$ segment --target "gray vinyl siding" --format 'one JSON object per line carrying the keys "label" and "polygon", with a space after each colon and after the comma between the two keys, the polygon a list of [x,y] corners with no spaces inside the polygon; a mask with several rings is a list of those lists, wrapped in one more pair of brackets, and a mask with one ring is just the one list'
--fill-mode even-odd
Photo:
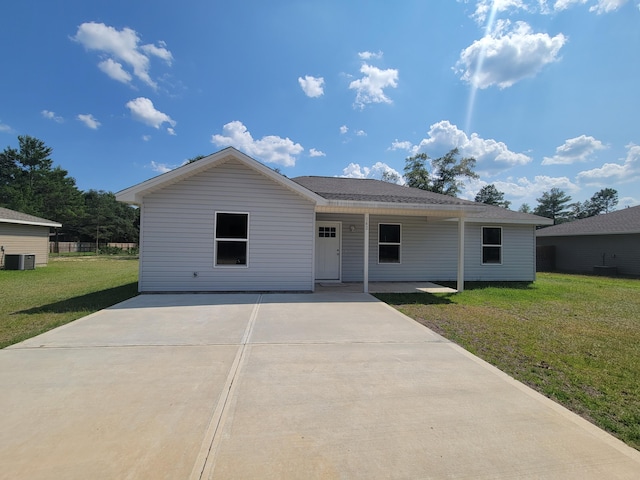
{"label": "gray vinyl siding", "polygon": [[[453,222],[445,222],[438,219],[412,216],[401,217],[370,215],[369,281],[406,281],[455,279],[457,264],[457,224]],[[317,214],[317,221],[342,221],[342,281],[347,282],[361,282],[364,278],[364,215],[338,214]],[[401,264],[378,264],[378,225],[381,223],[401,224]],[[355,225],[355,232],[350,231],[350,225]]]}
{"label": "gray vinyl siding", "polygon": [[[535,228],[531,225],[505,225],[488,222],[483,224],[471,223],[465,223],[465,280],[470,281],[535,281]],[[502,264],[482,265],[482,226],[493,227],[502,227]]]}
{"label": "gray vinyl siding", "polygon": [[[313,255],[314,207],[312,203],[252,169],[238,162],[230,161],[146,196],[143,203],[140,282],[140,291],[245,291],[312,290]],[[249,212],[248,266],[214,267],[214,220],[216,212]]]}
{"label": "gray vinyl siding", "polygon": [[[457,277],[458,225],[456,221],[448,221],[435,217],[399,216],[380,216],[370,215],[369,281],[454,281]],[[535,281],[535,236],[534,227],[529,225],[502,225],[488,222],[487,224],[465,224],[465,281]],[[345,214],[317,214],[317,221],[342,221],[342,281],[347,282],[363,282],[363,269],[364,216]],[[378,227],[380,223],[401,224],[401,262],[397,264],[378,264]],[[482,265],[481,226],[502,226],[502,265]],[[350,231],[350,225],[355,226],[355,232]]]}
{"label": "gray vinyl siding", "polygon": [[617,267],[617,272],[623,275],[640,276],[640,234],[618,234],[616,235],[596,235],[553,237],[537,237],[537,246],[555,246],[555,269],[562,272],[581,273],[593,273],[595,265],[603,265],[603,254],[604,256],[604,264],[608,266]]}
{"label": "gray vinyl siding", "polygon": [[[0,223],[0,245],[4,247],[4,254],[35,254],[36,266],[46,266],[48,262],[49,244],[49,227],[29,225],[4,223]],[[0,251],[0,266],[4,266],[4,257]]]}
{"label": "gray vinyl siding", "polygon": [[[446,280],[455,278],[457,266],[457,222],[447,222],[434,218],[411,216],[404,217],[388,216],[372,216],[370,218],[370,248],[369,281],[409,281]],[[378,263],[378,225],[382,224],[391,224],[400,223],[401,229],[400,263]]]}

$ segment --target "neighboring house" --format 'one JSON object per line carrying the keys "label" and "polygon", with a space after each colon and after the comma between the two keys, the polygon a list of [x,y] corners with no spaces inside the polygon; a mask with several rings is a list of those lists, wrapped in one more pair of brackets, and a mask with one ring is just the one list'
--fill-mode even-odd
{"label": "neighboring house", "polygon": [[31,254],[35,255],[35,266],[46,266],[48,262],[49,248],[49,233],[51,227],[62,227],[60,223],[0,207],[0,266],[4,267],[5,256],[13,254]]}
{"label": "neighboring house", "polygon": [[549,219],[375,180],[320,177],[287,178],[231,147],[116,193],[117,200],[141,206],[139,290],[143,292],[166,291],[313,291],[316,282],[361,282],[366,293],[369,281],[456,281],[461,291],[465,280],[533,281],[535,277],[535,226],[553,223]]}
{"label": "neighboring house", "polygon": [[545,257],[550,259],[545,269],[575,273],[617,273],[623,275],[640,276],[640,206],[637,206],[540,229],[536,232],[538,250],[544,252]]}

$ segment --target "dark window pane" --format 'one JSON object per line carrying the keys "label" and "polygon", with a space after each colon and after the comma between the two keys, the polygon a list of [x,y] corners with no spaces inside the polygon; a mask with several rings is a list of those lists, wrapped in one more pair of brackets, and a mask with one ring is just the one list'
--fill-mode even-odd
{"label": "dark window pane", "polygon": [[247,239],[248,225],[248,214],[218,213],[216,217],[216,238],[230,238]]}
{"label": "dark window pane", "polygon": [[247,265],[247,242],[229,241],[217,241],[217,252],[216,265]]}
{"label": "dark window pane", "polygon": [[496,264],[501,263],[501,247],[483,247],[483,263]]}
{"label": "dark window pane", "polygon": [[400,243],[400,225],[379,224],[379,242],[384,243]]}
{"label": "dark window pane", "polygon": [[483,227],[483,244],[488,245],[502,245],[501,236],[501,228],[493,228]]}
{"label": "dark window pane", "polygon": [[400,263],[400,245],[379,245],[379,263]]}

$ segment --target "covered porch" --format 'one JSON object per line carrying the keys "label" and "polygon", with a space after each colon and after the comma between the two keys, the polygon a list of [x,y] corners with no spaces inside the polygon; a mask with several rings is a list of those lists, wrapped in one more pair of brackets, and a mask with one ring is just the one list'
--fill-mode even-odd
{"label": "covered porch", "polygon": [[[466,211],[462,208],[439,207],[407,209],[335,207],[316,208],[316,227],[314,273],[316,291],[332,291],[368,293],[395,293],[418,292],[434,293],[462,291],[464,287],[465,217]],[[455,281],[455,289],[432,284],[431,279]],[[395,237],[383,239],[382,228],[395,232]]]}

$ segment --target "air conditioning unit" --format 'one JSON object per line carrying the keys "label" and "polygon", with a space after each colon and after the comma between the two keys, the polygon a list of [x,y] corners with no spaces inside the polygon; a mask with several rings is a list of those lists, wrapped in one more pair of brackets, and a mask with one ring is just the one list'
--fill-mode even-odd
{"label": "air conditioning unit", "polygon": [[35,254],[5,254],[5,270],[31,270],[35,269]]}

